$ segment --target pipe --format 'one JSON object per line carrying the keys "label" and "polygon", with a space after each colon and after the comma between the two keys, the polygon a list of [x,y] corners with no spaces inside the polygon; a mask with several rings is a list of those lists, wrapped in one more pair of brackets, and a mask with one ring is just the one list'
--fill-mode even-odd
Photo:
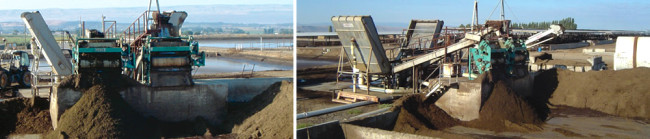
{"label": "pipe", "polygon": [[[408,90],[402,89],[388,89],[377,87],[372,87],[371,85],[370,90],[370,91],[377,92],[390,93],[388,94],[397,93],[408,93]],[[368,90],[368,87],[365,85],[360,84],[355,87],[355,88],[357,87],[362,90]]]}
{"label": "pipe", "polygon": [[392,107],[386,107],[388,108],[384,108],[380,109],[365,113],[355,116],[351,117],[351,119],[353,118],[357,118],[364,117],[377,114],[382,113],[389,110]]}
{"label": "pipe", "polygon": [[296,115],[296,119],[301,119],[316,116],[333,112],[343,110],[361,106],[371,104],[375,102],[369,101],[361,101],[363,102],[358,102],[350,104],[343,105],[339,106],[322,109],[308,112],[301,113]]}
{"label": "pipe", "polygon": [[[377,114],[382,113],[389,110],[392,107],[386,107],[388,108],[384,108],[380,109],[365,113],[355,116],[351,117],[351,119],[363,117],[371,115],[373,115]],[[301,130],[308,129],[308,128],[320,126],[335,123],[339,123],[339,120],[333,120],[331,121],[330,121],[314,125],[307,127],[302,128],[296,130]]]}

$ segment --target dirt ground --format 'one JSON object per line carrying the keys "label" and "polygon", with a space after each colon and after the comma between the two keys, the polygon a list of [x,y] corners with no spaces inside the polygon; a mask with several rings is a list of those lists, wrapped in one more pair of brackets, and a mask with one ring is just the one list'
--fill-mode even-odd
{"label": "dirt ground", "polygon": [[44,99],[40,98],[35,99],[33,106],[30,98],[12,98],[0,102],[0,136],[5,137],[10,134],[38,134],[45,133],[52,130],[50,119],[48,101]]}
{"label": "dirt ground", "polygon": [[586,72],[582,73],[563,70],[552,70],[541,72],[537,79],[543,80],[544,85],[553,92],[549,100],[550,104],[557,105],[565,105],[580,108],[586,108],[610,114],[624,117],[645,119],[646,120],[650,119],[650,93],[650,88],[647,84],[650,80],[650,68],[636,68],[616,71],[611,70]]}
{"label": "dirt ground", "polygon": [[193,79],[203,79],[224,78],[254,78],[275,77],[293,77],[293,71],[289,70],[273,70],[269,71],[256,71],[251,76],[249,72],[243,74],[240,72],[219,73],[209,74],[204,74],[192,75]]}
{"label": "dirt ground", "polygon": [[[334,64],[335,65],[328,65],[306,68],[297,70],[298,89],[297,91],[297,113],[301,113],[332,107],[339,106],[344,104],[333,102],[331,101],[334,97],[332,92],[326,89],[324,90],[320,89],[311,89],[307,86],[319,85],[336,81],[337,74],[336,74],[338,65]],[[372,104],[358,107],[351,109],[339,111],[322,115],[301,119],[297,120],[298,126],[303,127],[336,120],[346,119],[357,115],[379,109],[391,105]],[[344,68],[349,70],[349,67]],[[333,89],[333,87],[328,89]]]}
{"label": "dirt ground", "polygon": [[[497,82],[489,97],[482,106],[479,119],[463,122],[452,118],[434,104],[436,98],[430,98],[423,101],[421,95],[413,95],[402,98],[396,101],[394,109],[401,109],[393,131],[430,136],[441,136],[440,132],[449,128],[459,126],[493,132],[492,135],[502,132],[514,132],[518,134],[545,132],[543,125],[550,124],[549,119],[580,117],[596,117],[596,119],[604,117],[624,117],[640,120],[642,124],[631,127],[636,128],[648,126],[648,96],[646,92],[650,92],[650,87],[641,84],[647,82],[650,72],[650,68],[637,68],[617,71],[608,70],[604,71],[576,72],[554,69],[540,72],[535,78],[534,95],[527,97],[521,97],[511,90],[503,83]],[[552,128],[551,131],[559,133],[566,137],[588,137],[582,134],[593,134],[589,132],[578,132],[574,129]],[[616,127],[627,124],[625,122],[619,123],[613,122]],[[609,127],[614,125],[604,125]]]}
{"label": "dirt ground", "polygon": [[143,117],[132,109],[120,96],[117,92],[131,86],[140,84],[124,76],[89,73],[71,77],[63,81],[61,86],[82,91],[82,98],[61,116],[56,130],[52,130],[48,108],[48,102],[44,100],[33,107],[28,106],[28,99],[18,98],[0,102],[0,109],[4,111],[0,114],[2,119],[0,128],[8,128],[0,135],[26,136],[22,134],[41,134],[47,138],[154,138],[168,137],[237,138],[292,138],[292,109],[285,109],[292,106],[293,85],[289,82],[276,83],[250,103],[246,104],[246,109],[230,108],[233,114],[230,118],[239,120],[224,120],[230,122],[239,121],[228,126],[217,126],[211,125],[201,117],[191,120],[176,122],[163,122],[151,117]]}
{"label": "dirt ground", "polygon": [[[540,54],[547,53],[552,54],[553,60],[537,61],[534,63],[537,64],[543,63],[550,64],[557,64],[579,66],[583,66],[592,65],[585,59],[595,56],[602,56],[603,61],[609,68],[613,68],[613,54],[615,50],[615,43],[611,43],[609,44],[603,44],[572,49],[564,49],[556,50],[541,52],[530,52],[530,56],[542,55]],[[605,53],[599,53],[589,54],[583,53],[583,49],[605,49]]]}
{"label": "dirt ground", "polygon": [[[300,113],[323,109],[338,106],[345,105],[343,104],[330,101],[334,98],[333,92],[320,90],[307,87],[305,88],[298,88],[296,96],[297,100],[297,106],[296,112]],[[341,120],[353,117],[354,116],[386,107],[390,107],[392,102],[386,102],[383,104],[371,104],[354,108],[330,113],[312,117],[297,120],[298,125],[303,127],[336,120]],[[322,83],[320,82],[309,82],[312,83]]]}
{"label": "dirt ground", "polygon": [[340,56],[341,46],[326,46],[322,47],[300,47],[296,49],[296,53],[299,59],[314,59],[323,60],[338,61]]}
{"label": "dirt ground", "polygon": [[252,100],[250,102],[232,106],[230,106],[226,127],[232,126],[231,133],[237,135],[237,138],[292,138],[293,134],[293,113],[292,107],[293,103],[293,83],[285,81],[282,81],[274,84],[261,94],[257,96]]}
{"label": "dirt ground", "polygon": [[[323,66],[319,66],[310,68],[300,69],[296,71],[297,73],[296,77],[298,81],[298,87],[315,84],[321,83],[325,82],[336,81],[337,75],[337,71],[338,65],[327,65]],[[346,70],[350,70],[348,65],[348,67],[343,68]]]}
{"label": "dirt ground", "polygon": [[82,91],[82,96],[77,103],[63,113],[59,120],[57,129],[47,134],[47,138],[122,138],[127,137],[150,138],[157,136],[152,133],[153,129],[147,126],[147,120],[142,116],[136,113],[121,97],[117,92],[125,89],[131,86],[140,85],[131,79],[118,73],[82,73],[65,79],[59,86]]}

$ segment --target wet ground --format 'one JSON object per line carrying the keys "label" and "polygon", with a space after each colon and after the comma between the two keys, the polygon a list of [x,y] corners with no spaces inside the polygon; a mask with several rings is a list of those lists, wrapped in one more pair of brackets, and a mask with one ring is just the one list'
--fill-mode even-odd
{"label": "wet ground", "polygon": [[201,47],[211,47],[232,48],[240,47],[243,48],[268,48],[285,47],[289,47],[293,46],[293,40],[291,39],[268,39],[262,38],[264,39],[248,39],[226,40],[200,40],[199,42]]}
{"label": "wet ground", "polygon": [[319,66],[330,65],[338,64],[338,61],[326,60],[322,60],[304,59],[299,59],[301,58],[297,59],[297,69],[302,69],[306,68]]}
{"label": "wet ground", "polygon": [[262,62],[258,61],[243,59],[239,59],[224,57],[219,57],[215,58],[206,58],[206,65],[195,70],[192,74],[202,74],[217,73],[236,72],[240,72],[243,70],[248,71],[252,70],[257,71],[280,70],[289,70],[294,69],[289,65],[284,65],[269,63]]}
{"label": "wet ground", "polygon": [[558,107],[560,108],[551,109],[552,115],[542,127],[543,131],[525,133],[519,132],[499,132],[501,133],[460,126],[455,126],[442,131],[458,134],[483,137],[495,137],[518,138],[569,138],[573,137],[582,138],[647,138],[650,134],[650,125],[645,121],[618,117],[605,114],[596,111],[583,109],[578,109],[566,107]]}

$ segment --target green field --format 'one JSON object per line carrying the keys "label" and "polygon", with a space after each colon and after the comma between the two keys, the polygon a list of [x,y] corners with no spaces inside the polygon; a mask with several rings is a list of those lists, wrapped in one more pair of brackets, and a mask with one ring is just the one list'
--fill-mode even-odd
{"label": "green field", "polygon": [[[17,46],[24,46],[28,44],[29,44],[30,38],[31,40],[31,35],[25,36],[27,35],[0,35],[0,39],[3,38],[7,39],[6,40],[6,43],[10,44],[15,43],[16,43]],[[59,40],[62,39],[62,35],[54,35],[55,39]]]}

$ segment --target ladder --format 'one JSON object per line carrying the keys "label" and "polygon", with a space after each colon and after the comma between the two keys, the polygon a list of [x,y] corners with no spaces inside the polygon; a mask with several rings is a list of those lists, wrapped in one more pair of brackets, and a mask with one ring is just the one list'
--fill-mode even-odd
{"label": "ladder", "polygon": [[428,90],[430,91],[426,94],[426,98],[427,98],[433,94],[436,93],[434,94],[439,94],[443,91],[441,91],[443,88],[443,86],[441,82],[439,81],[437,81],[433,86],[431,90]]}

